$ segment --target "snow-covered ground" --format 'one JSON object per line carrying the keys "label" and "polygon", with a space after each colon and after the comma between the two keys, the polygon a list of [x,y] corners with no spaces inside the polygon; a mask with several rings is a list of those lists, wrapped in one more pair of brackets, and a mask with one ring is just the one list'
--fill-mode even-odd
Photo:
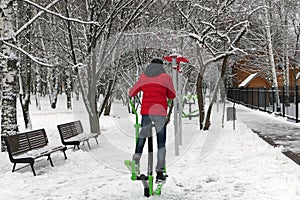
{"label": "snow-covered ground", "polygon": [[[236,121],[236,129],[233,130],[232,121],[225,122],[225,127],[221,129],[222,112],[215,109],[212,116],[213,122],[210,130],[204,132],[199,130],[196,119],[183,119],[183,143],[180,149],[180,156],[175,156],[174,149],[173,124],[168,125],[167,158],[167,169],[169,177],[163,189],[161,196],[154,196],[149,199],[201,199],[222,200],[226,199],[247,200],[255,199],[264,200],[288,200],[300,199],[300,167],[282,154],[280,148],[273,148],[262,140],[240,121]],[[101,129],[102,133],[99,139],[99,145],[92,141],[92,149],[86,151],[80,150],[76,151],[70,150],[66,151],[69,159],[65,160],[63,154],[59,152],[52,156],[55,168],[51,167],[47,160],[43,159],[36,164],[35,168],[38,175],[34,177],[29,167],[13,173],[11,171],[12,166],[6,153],[0,153],[0,199],[7,200],[35,199],[44,200],[59,199],[63,200],[70,199],[75,200],[96,199],[144,199],[142,182],[130,180],[130,173],[124,164],[124,159],[130,159],[134,150],[134,116],[127,113],[127,108],[119,102],[114,102],[111,116],[101,118]],[[62,123],[79,119],[83,122],[84,129],[88,131],[88,119],[82,103],[74,101],[73,111],[65,111],[65,101],[62,97],[58,102],[58,109],[50,110],[47,100],[43,100],[42,111],[37,110],[32,104],[31,115],[34,129],[45,127],[50,143],[60,145],[59,135],[56,126]],[[142,166],[146,167],[146,159],[148,155],[144,154]],[[21,117],[19,115],[20,130],[24,129]],[[144,152],[148,151],[146,146]]]}

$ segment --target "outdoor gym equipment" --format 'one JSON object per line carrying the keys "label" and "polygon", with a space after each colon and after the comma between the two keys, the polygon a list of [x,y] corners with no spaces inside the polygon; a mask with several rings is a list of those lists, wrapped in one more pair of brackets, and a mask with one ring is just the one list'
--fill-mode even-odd
{"label": "outdoor gym equipment", "polygon": [[192,118],[193,117],[198,117],[199,115],[199,110],[192,111],[192,104],[193,106],[196,102],[197,96],[195,95],[191,96],[193,95],[187,95],[183,97],[184,101],[183,99],[184,104],[188,104],[189,106],[189,113],[184,113],[186,112],[182,111],[182,118],[186,118],[188,117],[190,121]]}
{"label": "outdoor gym equipment", "polygon": [[168,62],[172,62],[172,77],[174,86],[176,93],[176,97],[173,101],[174,107],[174,123],[175,151],[175,155],[179,157],[179,145],[182,145],[182,121],[181,123],[182,115],[182,111],[183,111],[181,99],[182,95],[181,92],[182,88],[181,79],[181,73],[180,62],[185,62],[186,63],[190,61],[186,58],[181,56],[174,53],[172,55],[162,57]]}
{"label": "outdoor gym equipment", "polygon": [[[142,183],[144,187],[144,196],[149,197],[153,195],[159,195],[161,194],[161,190],[163,186],[164,182],[157,182],[157,187],[153,192],[153,143],[152,130],[151,133],[149,137],[147,138],[148,142],[148,158],[147,175],[143,174],[139,174],[139,170],[134,160],[125,160],[125,164],[131,173],[131,180],[135,181],[139,179]],[[137,142],[139,134],[139,129],[141,128],[141,124],[139,124],[138,114],[131,99],[130,98],[129,102],[132,109],[135,115],[135,126],[134,124],[135,130],[136,142]]]}

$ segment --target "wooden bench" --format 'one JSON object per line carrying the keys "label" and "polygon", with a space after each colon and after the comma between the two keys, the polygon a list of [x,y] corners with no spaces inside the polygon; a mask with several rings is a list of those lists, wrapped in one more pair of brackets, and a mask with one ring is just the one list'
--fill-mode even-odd
{"label": "wooden bench", "polygon": [[8,136],[4,136],[4,140],[7,147],[8,154],[11,162],[14,163],[12,171],[13,172],[23,168],[29,165],[27,165],[18,169],[15,169],[17,163],[29,163],[33,173],[35,177],[36,175],[34,168],[34,164],[36,159],[46,156],[50,163],[53,168],[54,166],[51,157],[51,153],[59,151],[63,151],[65,159],[68,159],[65,152],[67,148],[63,146],[56,146],[52,147],[48,145],[48,139],[46,133],[44,129],[40,129],[31,131]]}
{"label": "wooden bench", "polygon": [[80,149],[79,145],[80,145],[81,142],[84,146],[85,141],[88,145],[89,149],[91,149],[89,142],[89,139],[94,138],[95,138],[97,145],[98,143],[97,136],[98,138],[99,134],[88,133],[84,133],[84,131],[80,120],[77,121],[71,122],[63,124],[58,125],[57,128],[58,128],[61,139],[62,144],[66,145],[72,145],[77,148]]}

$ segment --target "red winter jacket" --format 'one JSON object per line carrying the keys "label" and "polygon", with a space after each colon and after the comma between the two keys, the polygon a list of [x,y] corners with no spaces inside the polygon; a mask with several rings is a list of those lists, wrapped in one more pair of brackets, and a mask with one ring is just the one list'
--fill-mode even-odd
{"label": "red winter jacket", "polygon": [[161,64],[153,63],[147,66],[145,73],[142,74],[139,79],[134,86],[130,89],[129,94],[130,97],[135,97],[141,90],[143,93],[141,112],[142,115],[150,115],[167,116],[167,99],[173,99],[177,96],[172,81],[171,77],[164,71]]}

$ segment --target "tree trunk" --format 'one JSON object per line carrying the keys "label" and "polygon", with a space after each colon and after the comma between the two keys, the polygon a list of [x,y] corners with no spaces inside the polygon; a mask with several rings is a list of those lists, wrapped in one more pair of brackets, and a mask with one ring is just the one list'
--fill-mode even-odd
{"label": "tree trunk", "polygon": [[[284,98],[288,101],[285,103],[289,104],[291,102],[289,102],[290,86],[290,74],[289,70],[290,70],[289,64],[290,66],[289,57],[289,52],[288,45],[289,47],[288,40],[288,33],[287,28],[284,28],[284,54],[285,60],[284,58],[285,64],[284,62],[285,68],[286,86],[286,90],[285,88],[287,98]],[[285,27],[288,27],[288,22],[287,15],[285,12],[285,16],[284,21]]]}
{"label": "tree trunk", "polygon": [[71,90],[69,89],[68,88],[66,92],[67,98],[67,110],[72,110],[72,103]]}
{"label": "tree trunk", "polygon": [[75,85],[77,86],[73,89],[76,89],[74,90],[75,92],[76,100],[79,101],[80,99],[80,93],[79,88],[80,88],[79,84],[79,80],[75,80]]}
{"label": "tree trunk", "polygon": [[[97,80],[98,80],[95,74],[96,69],[97,65],[95,52],[94,50],[89,58],[88,64],[89,66],[87,71],[84,71],[88,74],[78,72],[77,75],[81,92],[82,92],[82,95],[83,101],[89,115],[90,129],[91,133],[96,133],[100,134],[100,126],[97,107],[97,89],[96,91]],[[81,73],[83,77],[79,77],[81,76]]]}
{"label": "tree trunk", "polygon": [[221,74],[218,79],[213,92],[213,96],[211,100],[207,111],[206,116],[205,124],[203,130],[208,130],[211,124],[210,119],[212,108],[217,96],[217,94],[219,87],[222,77]]}
{"label": "tree trunk", "polygon": [[112,98],[110,98],[106,104],[104,111],[104,116],[109,116],[110,114],[112,102]]}
{"label": "tree trunk", "polygon": [[19,87],[20,91],[19,98],[22,109],[22,111],[25,127],[27,129],[32,129],[32,125],[30,117],[29,109],[30,99],[30,91],[31,77],[31,73],[30,66],[26,66],[25,71],[26,69],[25,73],[26,75],[24,79],[21,73],[21,69],[19,69]]}
{"label": "tree trunk", "polygon": [[20,99],[22,110],[23,117],[25,125],[25,128],[28,129],[32,129],[32,125],[29,111],[30,95],[26,94],[24,95],[20,95]]}
{"label": "tree trunk", "polygon": [[4,74],[3,78],[2,99],[1,121],[1,134],[2,136],[7,135],[13,135],[17,133],[18,131],[17,119],[16,98],[17,94],[16,87],[16,77],[17,73],[16,64],[16,60],[7,60],[7,64],[5,65],[8,67],[4,67],[3,74]]}
{"label": "tree trunk", "polygon": [[[67,70],[66,87],[67,87],[66,91],[67,99],[67,108],[68,110],[72,109],[71,93],[72,89],[72,74],[70,70]],[[71,55],[72,55],[73,64],[76,65],[77,63],[77,61],[74,46],[73,41],[73,37],[71,27],[71,22],[69,21],[67,21],[67,26],[69,39]],[[69,13],[68,4],[68,0],[65,0],[65,6],[66,16],[69,17],[70,17]],[[79,93],[78,96],[76,91],[76,96],[78,101],[79,99]]]}
{"label": "tree trunk", "polygon": [[67,70],[66,73],[66,88],[67,104],[67,110],[71,110],[72,108],[72,81],[71,74],[70,70]]}
{"label": "tree trunk", "polygon": [[88,96],[89,96],[88,102],[89,100],[90,110],[91,112],[89,113],[90,127],[91,133],[96,133],[100,134],[100,127],[98,114],[97,107],[97,103],[96,99],[97,93],[96,95],[96,90],[93,89],[97,87],[96,86],[92,89],[92,87]]}
{"label": "tree trunk", "polygon": [[41,109],[40,97],[42,96],[42,86],[41,73],[40,75],[41,70],[39,66],[37,64],[36,69],[35,84],[35,94],[36,106],[40,111]]}
{"label": "tree trunk", "polygon": [[300,46],[300,22],[298,25],[296,20],[293,21],[294,27],[294,32],[296,35],[296,40],[294,48],[294,52],[293,56],[294,60],[296,60],[300,58],[299,54],[300,54],[299,48]]}
{"label": "tree trunk", "polygon": [[267,39],[267,41],[268,55],[271,68],[273,81],[273,86],[275,89],[275,93],[276,111],[278,112],[280,108],[279,109],[280,100],[279,96],[278,85],[276,69],[274,58],[273,48],[272,41],[270,20],[269,15],[268,8],[266,2],[266,0],[264,0],[264,4],[266,7],[264,10],[265,14],[265,18],[266,26],[265,24]]}
{"label": "tree trunk", "polygon": [[90,127],[90,131],[91,133],[95,133],[100,134],[100,127],[99,120],[98,116],[94,115],[89,115]]}
{"label": "tree trunk", "polygon": [[[30,117],[29,108],[30,103],[31,85],[31,60],[27,57],[26,57],[19,67],[19,81],[20,85],[19,86],[20,92],[19,99],[21,104],[23,117],[26,129],[32,129],[32,125]],[[27,53],[32,51],[31,42],[31,31],[29,28],[26,33],[25,37],[28,42],[25,47],[27,49]],[[26,9],[26,19],[28,20],[33,17],[31,11],[30,7],[28,7],[24,8],[22,3],[20,3],[19,8],[24,9]]]}
{"label": "tree trunk", "polygon": [[210,122],[210,118],[213,105],[216,100],[217,96],[217,93],[220,86],[221,80],[223,80],[226,70],[227,63],[229,56],[230,55],[226,55],[223,59],[223,62],[221,68],[221,72],[216,84],[213,92],[213,96],[210,102],[206,116],[205,123],[203,130],[208,130],[211,124]]}
{"label": "tree trunk", "polygon": [[58,73],[57,75],[56,70],[51,70],[51,68],[48,72],[48,77],[47,79],[49,91],[49,95],[51,108],[55,109],[56,107],[58,92]]}
{"label": "tree trunk", "polygon": [[203,87],[203,77],[201,73],[198,73],[197,82],[197,93],[198,99],[199,115],[199,122],[200,130],[204,129],[203,128],[204,117],[205,115],[204,102],[203,89],[202,91]]}
{"label": "tree trunk", "polygon": [[[15,135],[18,131],[17,119],[16,98],[17,94],[16,87],[17,73],[16,62],[17,62],[15,54],[13,50],[2,42],[0,46],[1,50],[0,51],[3,56],[0,57],[0,63],[2,74],[2,92],[1,123],[1,136],[8,135]],[[13,22],[13,0],[1,0],[0,5],[0,38],[9,38],[14,35]],[[15,39],[14,38],[8,41],[9,42],[14,43]],[[3,144],[1,147],[2,152],[5,149]],[[3,141],[1,138],[1,144]]]}
{"label": "tree trunk", "polygon": [[[115,80],[110,79],[108,84],[107,91],[102,104],[98,114],[98,117],[100,117],[103,112],[110,103],[109,99],[111,98],[111,94],[114,86]],[[107,113],[103,115],[109,115],[109,113],[107,114]],[[115,78],[116,80],[116,77]]]}

